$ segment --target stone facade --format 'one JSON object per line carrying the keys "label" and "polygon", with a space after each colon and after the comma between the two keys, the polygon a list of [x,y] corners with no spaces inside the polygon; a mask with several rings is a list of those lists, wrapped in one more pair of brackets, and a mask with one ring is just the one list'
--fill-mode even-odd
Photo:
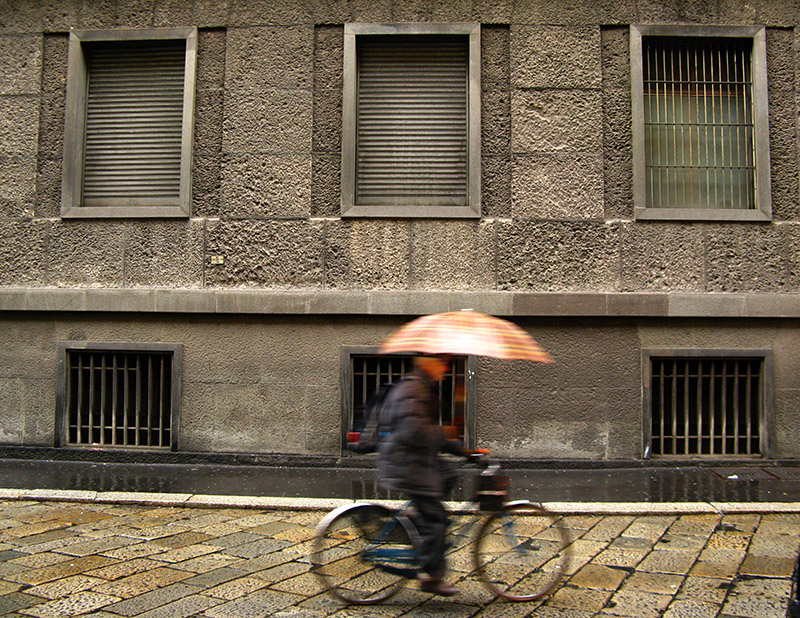
{"label": "stone facade", "polygon": [[[800,458],[800,369],[797,358],[800,323],[800,193],[798,162],[800,98],[800,3],[796,0],[715,1],[651,0],[592,1],[530,0],[411,2],[396,0],[225,0],[101,2],[18,0],[0,10],[0,321],[5,343],[0,354],[0,444],[33,446],[54,445],[58,341],[167,342],[184,344],[180,450],[338,456],[341,451],[341,346],[374,344],[413,315],[469,307],[513,319],[534,334],[558,361],[552,367],[480,359],[476,406],[478,443],[505,457],[532,459],[632,460],[643,458],[642,349],[769,349],[774,354],[769,458]],[[482,215],[472,220],[341,218],[340,210],[344,22],[481,22]],[[629,25],[656,23],[766,27],[772,220],[766,223],[639,221],[634,218]],[[173,220],[66,220],[60,214],[69,29],[190,27],[199,29],[191,217]]]}

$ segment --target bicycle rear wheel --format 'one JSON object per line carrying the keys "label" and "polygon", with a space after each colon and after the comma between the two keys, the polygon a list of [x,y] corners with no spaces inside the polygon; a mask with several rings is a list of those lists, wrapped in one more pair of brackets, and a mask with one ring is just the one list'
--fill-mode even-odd
{"label": "bicycle rear wheel", "polygon": [[519,601],[534,600],[549,593],[558,585],[565,573],[570,559],[570,539],[561,517],[550,512],[541,507],[525,501],[518,501],[505,505],[502,510],[491,514],[480,528],[474,550],[475,565],[479,576],[493,593],[510,600]]}
{"label": "bicycle rear wheel", "polygon": [[406,518],[396,518],[390,509],[374,504],[356,504],[338,508],[327,515],[317,527],[313,557],[314,571],[328,591],[347,603],[366,605],[386,600],[398,592],[405,584],[407,578],[415,576],[417,557],[412,538],[416,533]]}

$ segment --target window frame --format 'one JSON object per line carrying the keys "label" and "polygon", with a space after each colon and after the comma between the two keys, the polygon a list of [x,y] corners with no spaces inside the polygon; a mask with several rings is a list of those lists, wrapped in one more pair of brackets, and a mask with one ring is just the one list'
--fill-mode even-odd
{"label": "window frame", "polygon": [[728,348],[722,349],[684,348],[647,348],[641,350],[642,402],[642,449],[643,459],[652,459],[652,367],[651,358],[658,357],[689,359],[704,358],[729,358],[762,359],[761,396],[759,415],[759,441],[760,453],[756,455],[726,455],[722,456],[697,454],[677,455],[657,455],[656,459],[665,460],[708,459],[730,459],[734,458],[750,460],[772,458],[774,453],[774,439],[772,435],[774,408],[774,368],[773,353],[772,349]]}
{"label": "window frame", "polygon": [[[194,27],[130,30],[74,30],[70,32],[65,120],[61,214],[62,218],[162,218],[189,217],[191,213],[191,176],[194,120],[198,30]],[[175,199],[164,199],[116,198],[107,206],[83,206],[83,164],[84,160],[88,80],[89,76],[84,45],[96,42],[119,42],[164,40],[185,38],[186,44],[185,52],[179,197]]]}
{"label": "window frame", "polygon": [[[438,218],[479,218],[481,214],[481,64],[480,23],[410,23],[396,24],[344,23],[343,108],[342,135],[341,202],[341,217]],[[356,204],[356,191],[357,159],[356,152],[358,67],[357,62],[357,38],[362,35],[459,35],[468,37],[467,82],[467,204],[463,206],[443,206],[419,204],[397,206]]]}
{"label": "window frame", "polygon": [[[768,96],[766,57],[765,26],[707,26],[665,25],[631,25],[630,31],[633,157],[633,175],[634,217],[638,220],[727,221],[737,222],[748,221],[771,221],[772,217],[769,143]],[[656,208],[647,206],[647,190],[644,121],[643,62],[643,37],[732,38],[752,38],[751,61],[752,91],[752,106],[754,137],[753,156],[755,161],[754,184],[754,209],[687,208]]]}
{"label": "window frame", "polygon": [[[379,356],[379,346],[344,345],[341,349],[341,449],[342,455],[352,454],[347,450],[347,435],[353,424],[353,409],[351,405],[353,394],[352,356]],[[464,447],[471,449],[476,448],[476,411],[477,377],[477,357],[473,355],[462,355],[465,360],[464,375],[465,388],[464,421]],[[405,356],[412,357],[416,354],[393,354],[389,356]]]}

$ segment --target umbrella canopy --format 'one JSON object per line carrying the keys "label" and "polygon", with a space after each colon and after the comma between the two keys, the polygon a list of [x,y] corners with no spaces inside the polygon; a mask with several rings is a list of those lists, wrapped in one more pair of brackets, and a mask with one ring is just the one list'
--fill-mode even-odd
{"label": "umbrella canopy", "polygon": [[423,316],[404,325],[383,342],[380,349],[381,353],[413,352],[423,354],[467,354],[487,356],[503,359],[516,359],[550,363],[554,361],[550,355],[529,335],[517,325],[503,319],[469,310]]}

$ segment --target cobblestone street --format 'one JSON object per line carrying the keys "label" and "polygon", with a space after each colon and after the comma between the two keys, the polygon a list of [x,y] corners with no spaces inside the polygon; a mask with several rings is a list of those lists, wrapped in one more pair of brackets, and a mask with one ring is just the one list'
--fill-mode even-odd
{"label": "cobblestone street", "polygon": [[46,501],[21,498],[0,501],[0,616],[45,618],[67,616],[170,618],[195,616],[209,618],[395,616],[586,618],[592,617],[671,618],[783,618],[800,531],[800,512],[665,513],[635,515],[582,513],[566,515],[575,554],[568,578],[550,598],[534,603],[511,603],[493,599],[470,573],[466,535],[456,536],[451,557],[452,575],[461,592],[450,599],[429,596],[410,585],[390,602],[370,607],[347,607],[325,594],[308,568],[313,529],[325,511],[219,506],[215,508],[181,505]]}

